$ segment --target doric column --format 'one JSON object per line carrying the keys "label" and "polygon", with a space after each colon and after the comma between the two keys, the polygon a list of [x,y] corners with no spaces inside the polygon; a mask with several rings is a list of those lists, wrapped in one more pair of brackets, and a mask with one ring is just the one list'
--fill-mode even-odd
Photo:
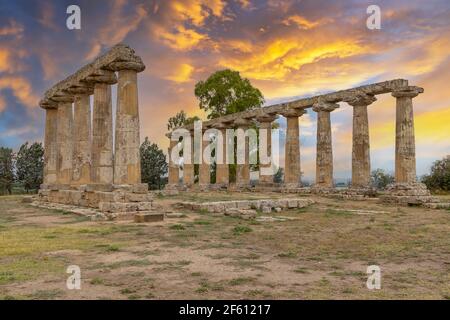
{"label": "doric column", "polygon": [[70,93],[74,95],[74,120],[73,129],[74,133],[73,160],[73,172],[72,183],[78,185],[91,183],[91,153],[92,149],[91,134],[91,119],[90,96],[93,92],[93,86],[75,86],[77,87],[72,87],[67,90]]}
{"label": "doric column", "polygon": [[[252,122],[247,119],[238,119],[233,122],[237,128],[237,133],[236,131],[237,139],[237,153],[236,174],[236,185],[239,187],[245,187],[250,185],[250,176],[249,153],[249,138],[246,132]],[[244,163],[239,163],[239,153],[243,154]],[[242,140],[244,142],[242,145]]]}
{"label": "doric column", "polygon": [[113,71],[100,70],[94,75],[90,76],[87,80],[94,83],[93,125],[92,128],[92,182],[98,184],[113,184],[113,146],[112,115],[111,84],[118,82]]}
{"label": "doric column", "polygon": [[[183,137],[183,145],[184,143],[183,152],[183,156],[184,160],[183,167],[183,181],[184,185],[189,186],[193,185],[194,183],[194,163],[193,150],[194,142],[193,137],[191,132],[190,135],[190,143],[187,143]],[[190,153],[190,157],[186,157],[186,153]],[[190,158],[189,162],[185,159]]]}
{"label": "doric column", "polygon": [[361,93],[349,97],[343,100],[353,107],[353,120],[352,143],[352,188],[366,188],[370,186],[370,172],[371,168],[370,163],[370,151],[369,130],[367,106],[376,101],[376,98],[372,95]]}
{"label": "doric column", "polygon": [[[229,166],[227,162],[227,141],[226,132],[227,126],[223,123],[219,123],[213,126],[219,131],[223,139],[217,139],[216,150],[216,184],[222,186],[228,186],[229,182]],[[219,159],[218,157],[219,147],[222,151],[222,159]]]}
{"label": "doric column", "polygon": [[[261,116],[257,117],[258,122],[260,122],[260,142],[261,140],[261,135],[265,135],[266,139],[266,148],[267,154],[263,155],[261,154],[261,150],[263,150],[263,146],[259,146],[260,155],[259,159],[260,159],[259,169],[260,167],[259,182],[261,184],[269,184],[273,183],[273,174],[272,169],[273,171],[272,154],[272,123],[278,116],[266,114]],[[262,163],[262,157],[268,157],[266,163]],[[266,174],[269,172],[271,174]]]}
{"label": "doric column", "polygon": [[43,181],[44,185],[48,185],[57,183],[57,162],[58,158],[57,137],[57,114],[56,103],[52,108],[48,107],[45,109],[46,113],[45,127],[44,148],[44,172]]}
{"label": "doric column", "polygon": [[423,88],[411,86],[391,93],[396,99],[396,133],[395,156],[395,183],[416,183],[416,167],[415,148],[414,121],[412,99],[423,92]]}
{"label": "doric column", "polygon": [[142,71],[146,68],[142,62],[114,62],[108,66],[113,70],[118,72],[117,103],[115,129],[114,175],[114,184],[139,184],[141,180],[140,153],[140,136],[139,115],[138,96],[137,73]]}
{"label": "doric column", "polygon": [[176,158],[175,160],[172,156],[172,150],[177,147],[178,141],[176,140],[172,140],[171,137],[171,133],[166,134],[166,136],[170,139],[168,151],[168,183],[167,187],[170,188],[176,187],[179,183],[179,167],[178,163],[175,163]]}
{"label": "doric column", "polygon": [[319,101],[313,105],[313,109],[317,114],[317,141],[316,164],[316,187],[322,187],[329,188],[333,187],[333,165],[332,142],[330,115],[332,111],[340,106],[337,104],[323,101]]}
{"label": "doric column", "polygon": [[69,185],[72,181],[73,157],[73,112],[72,108],[73,96],[68,95],[66,96],[61,96],[57,98],[52,98],[53,100],[58,101],[57,122],[57,139],[56,137],[57,145],[57,183],[63,185]]}
{"label": "doric column", "polygon": [[[204,138],[202,133],[202,147],[201,152],[202,160],[200,164],[199,165],[199,186],[208,187],[211,181],[210,176],[211,172],[210,171],[210,163],[207,163],[207,161],[211,162],[211,155],[206,155],[206,160],[204,152],[207,147],[210,143],[210,142],[209,138]],[[203,130],[203,134],[204,132],[206,130]]]}
{"label": "doric column", "polygon": [[297,187],[301,185],[300,182],[301,173],[300,162],[300,152],[299,129],[299,117],[305,113],[305,110],[301,109],[296,109],[290,108],[280,113],[287,119],[286,139],[285,146],[285,159],[284,178],[284,182],[285,186],[290,187]]}

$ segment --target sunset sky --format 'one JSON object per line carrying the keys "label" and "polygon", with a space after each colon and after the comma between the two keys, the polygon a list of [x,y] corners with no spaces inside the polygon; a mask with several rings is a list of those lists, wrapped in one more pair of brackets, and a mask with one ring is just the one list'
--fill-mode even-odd
{"label": "sunset sky", "polygon": [[[16,149],[25,141],[43,141],[44,111],[38,107],[38,101],[47,89],[117,43],[123,42],[134,48],[146,65],[146,70],[139,74],[139,91],[141,122],[141,138],[147,136],[165,150],[168,144],[165,136],[167,119],[181,110],[203,117],[193,92],[195,83],[218,69],[230,68],[238,71],[262,91],[268,105],[279,102],[391,79],[406,78],[413,85],[423,86],[426,92],[414,99],[417,163],[417,175],[425,174],[433,161],[450,153],[450,0],[342,1],[299,0],[295,1],[230,0],[128,1],[123,0],[69,1],[0,0],[0,145]],[[377,97],[378,101],[369,106],[370,137],[372,168],[394,169],[395,99],[388,94]],[[341,102],[341,108],[331,113],[335,177],[342,179],[350,178],[351,152],[352,108]],[[307,179],[314,178],[316,121],[314,112],[309,111],[300,121],[301,154],[302,170]],[[66,26],[66,7],[75,3],[81,7],[81,30],[68,30]],[[366,8],[372,4],[379,5],[382,13],[381,30],[369,30],[366,26]],[[281,118],[280,123],[283,128],[286,122]]]}

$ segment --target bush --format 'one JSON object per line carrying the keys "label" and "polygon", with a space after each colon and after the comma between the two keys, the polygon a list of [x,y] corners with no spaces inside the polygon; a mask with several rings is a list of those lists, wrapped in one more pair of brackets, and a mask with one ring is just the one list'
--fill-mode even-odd
{"label": "bush", "polygon": [[435,191],[446,191],[446,192],[450,191],[450,155],[448,155],[441,160],[438,160],[434,162],[431,168],[431,173],[428,175],[424,175],[421,180],[430,190]]}
{"label": "bush", "polygon": [[376,188],[381,190],[386,188],[389,184],[394,183],[394,177],[391,173],[387,173],[382,169],[379,169],[379,168],[371,172],[371,182],[372,186]]}

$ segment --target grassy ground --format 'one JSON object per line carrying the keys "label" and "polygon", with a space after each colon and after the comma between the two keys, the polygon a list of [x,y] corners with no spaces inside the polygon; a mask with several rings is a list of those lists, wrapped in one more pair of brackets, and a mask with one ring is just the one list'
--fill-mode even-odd
{"label": "grassy ground", "polygon": [[[0,299],[204,299],[265,299],[386,299],[450,299],[450,211],[405,207],[382,206],[374,202],[357,202],[316,198],[318,203],[306,209],[286,211],[275,215],[294,218],[284,222],[266,222],[248,221],[227,217],[214,217],[206,213],[187,212],[184,217],[151,224],[136,224],[129,222],[92,222],[80,217],[60,211],[38,209],[22,203],[19,196],[0,197]],[[204,201],[265,197],[269,195],[204,193],[179,195],[175,200]],[[381,290],[367,290],[366,285],[366,267],[374,264],[380,266],[382,275]],[[81,268],[82,290],[67,290],[66,284],[68,265],[77,265]],[[361,212],[356,210],[368,210],[377,212]]]}

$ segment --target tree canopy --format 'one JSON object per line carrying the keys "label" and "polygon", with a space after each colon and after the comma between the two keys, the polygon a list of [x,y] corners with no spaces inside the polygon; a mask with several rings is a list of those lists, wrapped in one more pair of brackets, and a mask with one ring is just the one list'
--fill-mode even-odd
{"label": "tree canopy", "polygon": [[30,145],[26,141],[20,148],[17,154],[16,159],[16,169],[17,181],[22,184],[22,185],[27,192],[30,190],[38,190],[43,180],[43,172],[44,162],[43,158],[44,154],[44,150],[41,143],[34,143]]}
{"label": "tree canopy", "polygon": [[164,177],[167,173],[168,167],[165,156],[162,150],[158,148],[157,144],[151,143],[147,136],[144,141],[140,146],[141,164],[141,177],[143,183],[148,183],[150,189],[161,189],[165,185],[165,181]]}
{"label": "tree canopy", "polygon": [[206,111],[208,119],[219,117],[225,115],[243,111],[249,109],[262,107],[264,100],[263,96],[259,89],[253,87],[249,80],[240,76],[239,72],[227,69],[214,72],[207,80],[198,82],[195,86],[195,95],[198,99],[200,108]]}
{"label": "tree canopy", "polygon": [[430,190],[437,191],[450,191],[450,155],[447,156],[440,160],[434,162],[431,168],[431,173],[422,177],[422,181]]}
{"label": "tree canopy", "polygon": [[8,192],[10,195],[12,192],[12,187],[15,178],[14,173],[14,154],[12,149],[8,148],[0,147],[0,193],[4,193]]}
{"label": "tree canopy", "polygon": [[190,124],[199,119],[197,116],[192,117],[188,117],[186,113],[183,110],[179,112],[174,116],[169,118],[168,121],[167,127],[169,131],[182,126]]}

